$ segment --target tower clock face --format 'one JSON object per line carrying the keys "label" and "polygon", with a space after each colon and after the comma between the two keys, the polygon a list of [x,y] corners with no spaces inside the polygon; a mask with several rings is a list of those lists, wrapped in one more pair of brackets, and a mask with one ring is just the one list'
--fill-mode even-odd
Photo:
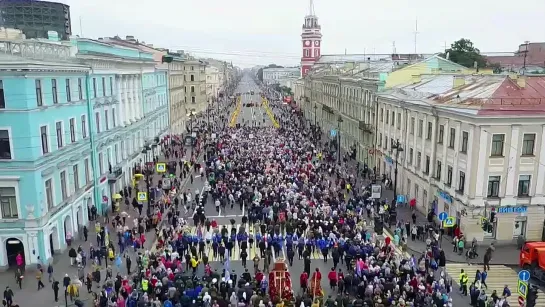
{"label": "tower clock face", "polygon": [[311,44],[311,41],[307,40],[306,42],[305,40],[305,45],[308,46],[312,45]]}
{"label": "tower clock face", "polygon": [[314,46],[318,47],[320,45],[320,41],[314,41]]}

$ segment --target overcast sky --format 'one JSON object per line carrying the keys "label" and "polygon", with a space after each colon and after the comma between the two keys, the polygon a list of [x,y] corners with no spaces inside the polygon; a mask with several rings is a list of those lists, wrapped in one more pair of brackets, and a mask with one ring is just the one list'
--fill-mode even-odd
{"label": "overcast sky", "polygon": [[[232,61],[236,65],[244,67],[274,63],[282,65],[299,65],[301,53],[301,27],[305,16],[309,11],[309,0],[276,0],[272,1],[252,0],[169,0],[152,1],[138,0],[60,0],[71,6],[72,33],[93,38],[118,35],[134,35],[137,39],[162,47],[185,50],[200,56]],[[397,53],[413,53],[415,48],[414,38],[415,20],[418,19],[417,53],[431,53],[443,51],[444,45],[462,37],[471,39],[481,51],[513,51],[524,41],[544,41],[545,0],[527,0],[521,3],[502,0],[459,0],[450,2],[431,0],[392,0],[374,1],[352,0],[315,0],[315,10],[322,28],[322,54],[362,53],[392,53],[394,40]]]}

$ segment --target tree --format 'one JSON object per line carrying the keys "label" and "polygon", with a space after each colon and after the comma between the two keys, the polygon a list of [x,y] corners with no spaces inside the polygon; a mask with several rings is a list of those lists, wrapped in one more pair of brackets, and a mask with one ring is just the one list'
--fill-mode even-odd
{"label": "tree", "polygon": [[257,73],[257,77],[259,81],[263,82],[263,68],[259,68]]}
{"label": "tree", "polygon": [[289,87],[285,86],[281,86],[280,89],[281,92],[288,96],[294,95],[293,94],[292,89]]}
{"label": "tree", "polygon": [[486,67],[486,59],[480,54],[480,50],[474,47],[473,43],[468,39],[463,38],[459,40],[452,43],[450,48],[446,50],[442,56],[446,58],[448,53],[448,59],[463,66],[470,68],[473,68],[476,62],[478,67]]}

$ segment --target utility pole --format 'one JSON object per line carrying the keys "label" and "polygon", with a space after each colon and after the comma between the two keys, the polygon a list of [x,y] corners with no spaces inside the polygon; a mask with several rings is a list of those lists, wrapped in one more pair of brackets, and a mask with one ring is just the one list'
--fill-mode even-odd
{"label": "utility pole", "polygon": [[404,150],[403,149],[400,144],[399,139],[397,139],[392,146],[392,150],[396,150],[395,157],[395,162],[394,160],[395,165],[394,174],[394,199],[397,199],[397,184],[398,164],[399,153]]}
{"label": "utility pole", "polygon": [[418,30],[418,19],[416,19],[415,23],[414,40],[414,53],[416,56],[417,52],[417,37],[419,33]]}

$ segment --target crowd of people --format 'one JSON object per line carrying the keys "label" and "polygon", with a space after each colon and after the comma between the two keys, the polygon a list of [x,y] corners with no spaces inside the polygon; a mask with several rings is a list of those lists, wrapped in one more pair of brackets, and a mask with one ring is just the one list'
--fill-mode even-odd
{"label": "crowd of people", "polygon": [[[304,119],[298,109],[273,101],[271,106],[280,124],[279,130],[263,123],[244,122],[236,127],[226,127],[227,117],[219,118],[200,135],[190,159],[174,165],[179,171],[167,190],[159,182],[156,190],[160,191],[147,215],[132,220],[121,211],[107,223],[97,223],[97,246],[104,247],[87,251],[76,249],[75,264],[81,266],[76,279],[66,276],[62,283],[69,296],[77,296],[76,291],[84,282],[98,307],[193,306],[256,306],[376,306],[452,306],[452,281],[444,274],[445,254],[430,241],[428,251],[419,256],[409,255],[399,248],[413,232],[399,224],[391,239],[382,233],[383,224],[390,222],[390,213],[395,212],[396,203],[371,198],[371,184],[368,166],[352,162],[349,154],[338,160],[336,140],[329,139],[324,141],[320,129]],[[269,274],[283,249],[287,258],[285,262],[303,261],[303,273],[288,283],[299,283],[297,290],[281,289]],[[240,227],[221,228],[205,214],[205,206],[244,206],[247,210]],[[204,176],[203,186],[197,194],[184,193],[181,184],[185,177],[192,181],[197,175]],[[235,244],[238,248],[245,271],[238,272],[229,269]],[[151,249],[145,249],[146,231],[156,225],[157,241]],[[165,147],[164,154],[178,158],[183,156],[184,146],[173,144]],[[321,272],[317,260],[311,261],[311,254],[320,253],[325,263],[332,259],[331,271]],[[102,278],[101,259],[112,262],[118,269],[107,268]],[[248,250],[253,246],[259,249],[259,254],[250,260]],[[122,192],[123,199],[130,199],[135,191]],[[320,287],[323,273],[329,287]],[[127,252],[136,254],[135,265]],[[220,269],[211,263],[220,261]],[[94,261],[90,270],[87,259]],[[215,259],[208,257],[211,248]],[[246,263],[253,262],[253,271]],[[234,102],[224,106],[231,109]]]}

